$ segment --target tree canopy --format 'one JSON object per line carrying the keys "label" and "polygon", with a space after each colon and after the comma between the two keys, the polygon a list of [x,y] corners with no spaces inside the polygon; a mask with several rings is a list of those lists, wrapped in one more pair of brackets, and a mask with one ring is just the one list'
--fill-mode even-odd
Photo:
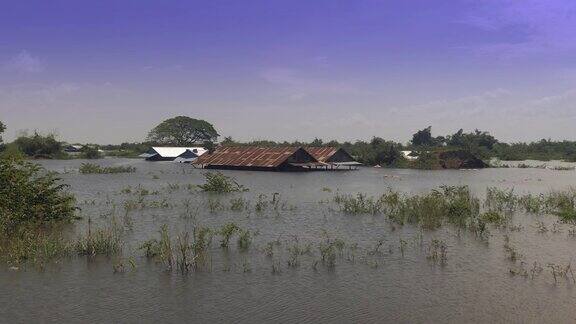
{"label": "tree canopy", "polygon": [[147,140],[159,144],[164,145],[187,146],[207,142],[215,142],[219,135],[211,123],[206,121],[183,116],[173,117],[162,122],[149,132]]}
{"label": "tree canopy", "polygon": [[0,144],[4,143],[3,142],[2,136],[1,136],[4,131],[5,131],[6,127],[2,122],[1,120],[0,123]]}
{"label": "tree canopy", "polygon": [[12,143],[17,147],[25,154],[28,156],[49,156],[53,157],[62,153],[62,143],[57,140],[54,134],[42,135],[36,132],[31,136],[23,135],[18,138]]}
{"label": "tree canopy", "polygon": [[413,136],[411,142],[413,146],[419,147],[423,147],[442,146],[446,143],[446,138],[443,136],[432,137],[431,126],[428,126],[427,128],[417,131]]}

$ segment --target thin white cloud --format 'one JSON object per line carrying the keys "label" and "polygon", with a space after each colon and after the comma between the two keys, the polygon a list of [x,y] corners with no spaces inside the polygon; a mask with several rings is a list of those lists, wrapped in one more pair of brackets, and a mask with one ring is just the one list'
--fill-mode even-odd
{"label": "thin white cloud", "polygon": [[44,70],[44,66],[39,58],[32,55],[27,51],[23,50],[18,54],[11,58],[5,65],[6,69],[14,71],[29,73],[35,73],[40,72]]}
{"label": "thin white cloud", "polygon": [[545,55],[562,55],[574,53],[576,49],[576,34],[572,31],[576,30],[576,1],[556,0],[485,0],[477,2],[472,12],[458,22],[490,32],[497,33],[506,32],[508,39],[486,44],[467,46],[478,54],[496,57],[502,59],[514,59],[522,57]]}
{"label": "thin white cloud", "polygon": [[365,95],[370,94],[370,92],[357,86],[346,80],[335,80],[323,78],[312,77],[299,70],[288,68],[267,68],[259,72],[259,77],[268,83],[275,86],[290,100],[294,101],[301,100],[309,96],[319,94],[329,94],[336,95],[340,94],[355,95]]}
{"label": "thin white cloud", "polygon": [[0,87],[0,106],[1,106],[9,110],[20,111],[34,111],[41,110],[52,107],[52,105],[69,96],[76,92],[80,88],[78,85],[71,83],[56,83],[54,84],[26,84],[10,86]]}

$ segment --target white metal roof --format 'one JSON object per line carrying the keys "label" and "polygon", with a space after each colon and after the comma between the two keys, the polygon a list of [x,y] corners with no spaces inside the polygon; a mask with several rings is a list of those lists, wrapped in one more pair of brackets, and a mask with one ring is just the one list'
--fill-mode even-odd
{"label": "white metal roof", "polygon": [[175,158],[182,154],[188,150],[194,153],[199,156],[207,152],[207,150],[201,147],[153,147],[152,149],[162,157],[169,158]]}

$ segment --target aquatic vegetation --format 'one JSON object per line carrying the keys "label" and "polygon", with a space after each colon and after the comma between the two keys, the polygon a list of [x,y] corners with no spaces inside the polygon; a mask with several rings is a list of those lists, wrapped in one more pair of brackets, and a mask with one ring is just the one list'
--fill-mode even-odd
{"label": "aquatic vegetation", "polygon": [[336,265],[337,255],[337,250],[341,250],[343,248],[342,241],[338,240],[331,240],[326,234],[326,238],[323,241],[319,243],[318,247],[321,257],[322,264],[329,269],[334,269]]}
{"label": "aquatic vegetation", "polygon": [[240,230],[238,226],[236,224],[232,223],[228,223],[224,225],[223,225],[219,232],[218,232],[221,237],[220,244],[221,248],[228,248],[229,244],[230,238]]}
{"label": "aquatic vegetation", "polygon": [[53,173],[47,172],[38,165],[26,161],[6,160],[0,160],[0,231],[9,233],[21,226],[36,226],[52,222],[69,221],[75,219],[75,197],[66,191],[68,186],[62,183]]}
{"label": "aquatic vegetation", "polygon": [[82,163],[78,171],[82,174],[109,174],[128,173],[132,173],[136,171],[136,168],[131,166],[119,166],[103,167],[99,165],[90,163]]}
{"label": "aquatic vegetation", "polygon": [[149,240],[143,243],[140,247],[140,249],[145,250],[145,255],[149,258],[157,258],[160,262],[164,264],[167,270],[171,270],[173,265],[173,253],[171,240],[168,231],[167,226],[168,225],[164,224],[159,231],[160,235],[160,240],[154,239]]}
{"label": "aquatic vegetation", "polygon": [[287,263],[290,268],[296,268],[300,266],[300,256],[308,254],[309,255],[311,254],[312,244],[309,243],[304,245],[301,245],[297,237],[295,235],[294,239],[294,243],[287,247],[288,255],[288,259]]}
{"label": "aquatic vegetation", "polygon": [[408,242],[404,240],[401,237],[399,240],[400,245],[399,248],[401,252],[402,257],[404,257],[405,250],[407,246]]}
{"label": "aquatic vegetation", "polygon": [[576,168],[576,167],[572,166],[556,166],[551,169],[558,171],[574,171]]}
{"label": "aquatic vegetation", "polygon": [[281,272],[281,266],[279,261],[273,260],[272,265],[271,272],[273,275],[280,274]]}
{"label": "aquatic vegetation", "polygon": [[251,272],[251,269],[250,264],[247,258],[244,258],[242,265],[243,272],[246,273]]}
{"label": "aquatic vegetation", "polygon": [[334,201],[340,206],[340,210],[348,214],[384,214],[392,221],[398,224],[410,223],[418,224],[427,229],[435,229],[441,226],[444,221],[458,226],[465,227],[471,219],[475,219],[479,217],[480,204],[478,199],[472,196],[468,188],[464,186],[458,187],[443,186],[438,189],[433,190],[428,194],[409,196],[399,194],[390,190],[377,199],[359,193],[355,196],[347,195],[336,195]]}
{"label": "aquatic vegetation", "polygon": [[160,230],[160,239],[152,239],[145,242],[140,246],[140,250],[145,250],[145,254],[149,258],[155,259],[165,266],[166,270],[170,271],[174,269],[174,264],[184,274],[193,269],[197,270],[207,265],[209,258],[208,249],[211,243],[212,237],[212,232],[209,228],[198,226],[194,228],[193,237],[193,242],[190,244],[190,236],[188,232],[184,232],[177,236],[175,240],[172,240],[169,233],[166,225],[163,225]]}
{"label": "aquatic vegetation", "polygon": [[491,223],[499,225],[505,223],[507,219],[505,215],[500,212],[493,210],[485,212],[480,216],[480,217],[482,221],[486,222],[487,223]]}
{"label": "aquatic vegetation", "polygon": [[516,209],[518,203],[518,199],[515,195],[513,189],[508,190],[504,190],[494,187],[489,187],[486,191],[486,198],[484,202],[484,207],[490,211],[493,211],[501,213],[513,213]]}
{"label": "aquatic vegetation", "polygon": [[546,225],[541,221],[537,221],[536,224],[537,231],[542,234],[548,232],[548,229]]}
{"label": "aquatic vegetation", "polygon": [[185,232],[177,237],[176,242],[177,249],[178,253],[177,254],[176,263],[182,274],[189,272],[193,265],[192,260],[192,255],[190,242],[189,237],[189,232]]}
{"label": "aquatic vegetation", "polygon": [[239,198],[234,198],[230,200],[230,210],[235,211],[241,211],[247,209],[249,205],[249,202],[245,199],[241,197],[237,197]]}
{"label": "aquatic vegetation", "polygon": [[260,213],[267,209],[268,207],[268,203],[267,196],[264,194],[260,194],[257,199],[255,206],[254,204],[254,209],[255,211]]}
{"label": "aquatic vegetation", "polygon": [[511,244],[509,235],[507,233],[504,237],[504,249],[507,254],[507,257],[509,261],[515,262],[523,257],[517,250],[516,247]]}
{"label": "aquatic vegetation", "polygon": [[569,263],[565,266],[563,266],[556,264],[552,263],[548,263],[547,266],[553,276],[555,284],[556,283],[557,283],[559,278],[564,278],[567,280],[571,279],[571,280],[575,285],[576,283],[576,279],[573,272],[571,268],[571,263]]}
{"label": "aquatic vegetation", "polygon": [[221,200],[209,198],[207,202],[207,206],[211,213],[216,213],[217,211],[221,211],[225,209],[225,206],[219,201]]}
{"label": "aquatic vegetation", "polygon": [[238,238],[237,245],[238,243],[238,248],[243,251],[247,250],[250,246],[252,242],[253,235],[255,235],[250,231],[245,229],[241,229],[239,233]]}
{"label": "aquatic vegetation", "polygon": [[381,212],[382,208],[381,202],[377,200],[362,193],[358,193],[354,196],[350,195],[336,195],[333,200],[340,206],[340,210],[345,213],[350,214],[376,214]]}
{"label": "aquatic vegetation", "polygon": [[99,228],[92,231],[90,218],[89,220],[87,232],[85,237],[79,237],[73,249],[80,255],[94,256],[97,255],[106,255],[108,256],[120,253],[122,248],[121,234],[122,230],[115,220],[112,220],[109,226],[104,228]]}
{"label": "aquatic vegetation", "polygon": [[196,218],[196,217],[199,213],[200,207],[192,203],[192,200],[188,199],[184,199],[182,203],[183,208],[184,206],[184,211],[180,215],[184,218]]}
{"label": "aquatic vegetation", "polygon": [[195,269],[197,270],[203,267],[207,266],[209,259],[209,255],[208,250],[211,244],[213,232],[207,227],[198,226],[194,228],[193,235],[194,241],[192,245],[193,259],[192,261]]}
{"label": "aquatic vegetation", "polygon": [[197,186],[202,190],[207,192],[222,193],[226,193],[243,191],[247,191],[248,189],[241,185],[237,183],[235,179],[230,177],[226,176],[220,172],[210,173],[206,172],[208,173],[204,173],[205,180],[205,184]]}
{"label": "aquatic vegetation", "polygon": [[447,262],[447,245],[443,240],[433,239],[428,246],[427,255],[427,259],[436,264],[445,265]]}
{"label": "aquatic vegetation", "polygon": [[70,244],[63,236],[59,228],[22,227],[10,235],[0,234],[0,259],[10,265],[18,265],[27,262],[43,267],[48,262],[68,256],[72,254],[72,249]]}
{"label": "aquatic vegetation", "polygon": [[542,273],[543,269],[543,268],[539,263],[535,261],[530,271],[531,275],[531,279],[533,279],[537,276]]}
{"label": "aquatic vegetation", "polygon": [[168,183],[166,188],[168,192],[172,192],[177,191],[180,189],[180,185],[176,183]]}
{"label": "aquatic vegetation", "polygon": [[544,196],[545,195],[540,195],[534,196],[530,194],[526,195],[524,195],[517,200],[519,205],[525,212],[533,214],[537,214],[541,212],[544,208],[545,203]]}
{"label": "aquatic vegetation", "polygon": [[121,259],[116,262],[113,266],[113,272],[116,273],[126,273],[129,267],[130,271],[135,271],[136,267],[136,263],[134,259],[132,257],[126,260],[122,259]]}
{"label": "aquatic vegetation", "polygon": [[274,256],[274,247],[279,246],[282,244],[278,238],[277,240],[269,242],[268,242],[263,250],[267,257],[271,257],[270,258]]}

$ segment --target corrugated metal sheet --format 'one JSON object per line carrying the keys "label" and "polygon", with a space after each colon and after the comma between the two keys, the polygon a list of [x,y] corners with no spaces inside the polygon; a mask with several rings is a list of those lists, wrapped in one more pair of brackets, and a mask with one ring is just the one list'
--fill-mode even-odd
{"label": "corrugated metal sheet", "polygon": [[336,153],[339,149],[335,147],[306,147],[305,150],[311,154],[314,158],[321,162],[326,162],[330,157]]}
{"label": "corrugated metal sheet", "polygon": [[239,146],[235,147],[221,147],[211,154],[205,154],[200,157],[194,162],[195,164],[210,165],[220,165],[240,167],[259,167],[274,168],[279,166],[300,149],[299,147],[262,147]]}

